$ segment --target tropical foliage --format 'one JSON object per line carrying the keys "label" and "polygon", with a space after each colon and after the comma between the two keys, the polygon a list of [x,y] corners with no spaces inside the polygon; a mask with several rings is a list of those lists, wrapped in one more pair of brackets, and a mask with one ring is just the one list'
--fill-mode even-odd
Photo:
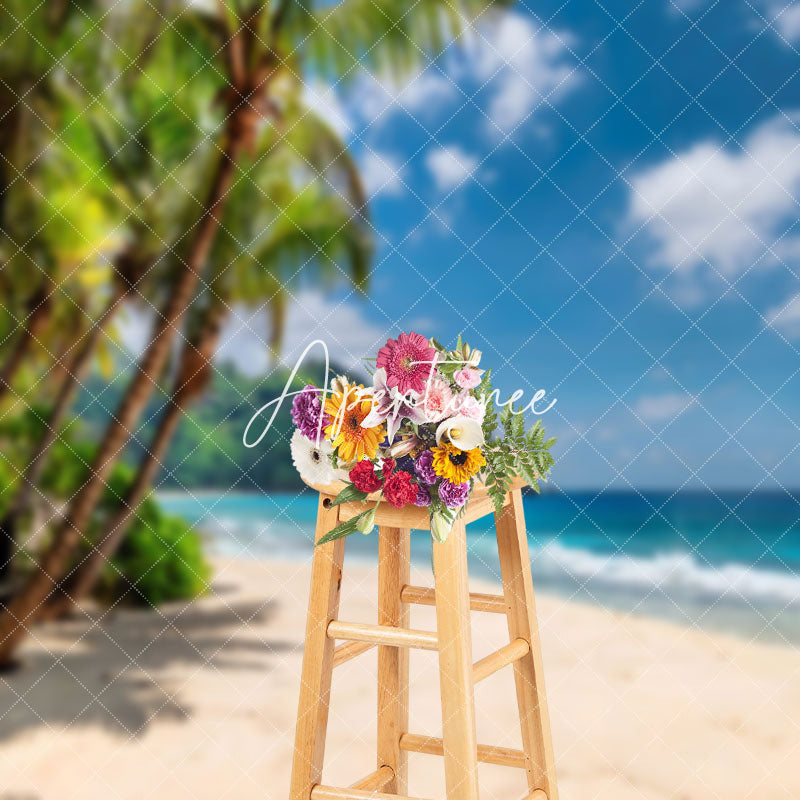
{"label": "tropical foliage", "polygon": [[[147,516],[152,543],[144,547],[141,508],[150,508],[149,492],[181,420],[211,385],[212,360],[232,308],[242,305],[269,317],[270,347],[278,351],[292,283],[309,277],[328,282],[347,278],[361,291],[367,289],[372,239],[365,192],[347,143],[304,101],[309,80],[352,85],[364,68],[396,81],[454,38],[465,20],[486,10],[486,0],[365,1],[223,0],[190,4],[184,0],[54,0],[44,3],[10,0],[0,7],[0,254],[0,413],[5,429],[0,468],[4,480],[0,498],[0,663],[9,662],[32,623],[77,601],[100,578],[109,596],[105,564],[146,563],[162,545],[175,554],[189,532]],[[135,366],[126,370],[118,323],[126,307],[153,320],[150,335]],[[115,390],[96,393],[102,415],[91,437],[82,441],[71,423],[82,388],[100,375]],[[137,566],[127,578],[142,587],[148,573]],[[155,589],[145,592],[151,603],[169,594]],[[119,468],[134,450],[138,456],[129,470]],[[201,584],[175,580],[189,594]]]}

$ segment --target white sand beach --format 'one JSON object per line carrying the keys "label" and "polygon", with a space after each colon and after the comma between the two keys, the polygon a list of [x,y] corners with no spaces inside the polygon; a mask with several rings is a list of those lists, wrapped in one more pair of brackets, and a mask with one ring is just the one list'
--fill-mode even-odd
{"label": "white sand beach", "polygon": [[[309,578],[309,564],[230,560],[217,562],[213,593],[188,606],[168,607],[157,613],[122,608],[95,622],[88,616],[40,628],[24,650],[24,667],[0,682],[0,799],[7,800],[194,798],[205,800],[287,797]],[[760,644],[545,596],[537,597],[560,790],[563,800],[730,800],[800,798],[800,654],[793,648]],[[324,781],[344,786],[374,769],[375,705],[374,651],[349,662],[335,673]],[[519,746],[512,678],[502,669],[477,689],[479,742]],[[411,660],[411,730],[437,736],[440,727],[435,653],[413,653]],[[376,575],[374,568],[346,563],[341,617],[373,622]],[[410,794],[432,800],[444,797],[441,758],[412,754]],[[483,799],[516,800],[524,795],[522,776],[516,769],[481,766]],[[474,656],[478,658],[504,642],[504,621],[495,615],[473,614]],[[434,629],[433,608],[414,607],[413,627]],[[475,581],[475,590],[493,591],[496,587]]]}

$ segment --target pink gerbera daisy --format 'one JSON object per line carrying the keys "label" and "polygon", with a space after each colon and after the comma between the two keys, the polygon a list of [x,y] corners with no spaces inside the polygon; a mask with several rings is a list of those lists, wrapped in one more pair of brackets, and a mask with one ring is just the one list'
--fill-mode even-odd
{"label": "pink gerbera daisy", "polygon": [[401,394],[406,395],[410,392],[422,393],[433,369],[433,363],[436,352],[423,335],[412,332],[408,334],[402,332],[396,340],[389,339],[384,347],[378,351],[376,366],[385,368],[387,384],[390,388],[396,388]]}

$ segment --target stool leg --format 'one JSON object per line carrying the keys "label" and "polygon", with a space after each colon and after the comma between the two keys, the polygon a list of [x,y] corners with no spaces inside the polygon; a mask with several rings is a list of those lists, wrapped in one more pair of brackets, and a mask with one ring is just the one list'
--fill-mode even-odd
{"label": "stool leg", "polygon": [[521,490],[511,492],[511,501],[495,519],[500,563],[510,636],[512,641],[519,637],[529,642],[530,652],[514,664],[514,673],[521,724],[523,748],[526,756],[526,770],[529,790],[543,790],[548,800],[557,800],[557,792],[554,760],[544,682],[541,652],[522,501]]}
{"label": "stool leg", "polygon": [[[392,768],[396,776],[383,791],[390,794],[407,795],[407,753],[399,748],[400,735],[408,732],[408,693],[409,649],[404,647],[378,646],[378,719],[377,742],[378,768],[385,765]],[[408,584],[410,579],[410,529],[381,527],[379,534],[378,624],[405,628],[409,627],[409,607],[400,597],[403,586]]]}
{"label": "stool leg", "polygon": [[438,637],[443,728],[444,762],[447,800],[478,800],[476,725],[475,721],[469,596],[465,524],[461,521],[456,521],[446,543],[432,543]]}
{"label": "stool leg", "polygon": [[[321,781],[335,642],[327,637],[327,625],[337,617],[339,602],[345,539],[341,538],[315,548],[313,559],[309,602],[292,773],[289,800],[309,800],[313,786]],[[325,496],[320,495],[316,531],[316,541],[338,524],[338,508],[325,508]]]}

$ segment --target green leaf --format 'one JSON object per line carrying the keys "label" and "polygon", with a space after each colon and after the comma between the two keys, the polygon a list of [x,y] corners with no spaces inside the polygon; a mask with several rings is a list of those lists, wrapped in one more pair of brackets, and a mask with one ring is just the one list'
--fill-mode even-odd
{"label": "green leaf", "polygon": [[318,540],[317,546],[327,543],[334,540],[351,534],[358,530],[358,524],[361,519],[370,514],[374,515],[375,507],[366,510],[355,517],[340,524]]}
{"label": "green leaf", "polygon": [[443,363],[439,362],[437,365],[437,371],[443,374],[448,376],[452,376],[459,368],[460,370],[461,365],[457,363]]}
{"label": "green leaf", "polygon": [[339,538],[349,535],[357,530],[357,521],[361,515],[358,516],[338,525],[318,540],[317,547]]}
{"label": "green leaf", "polygon": [[358,501],[362,501],[367,498],[368,494],[357,489],[353,484],[349,484],[341,491],[331,503],[331,506],[335,506],[347,502]]}

